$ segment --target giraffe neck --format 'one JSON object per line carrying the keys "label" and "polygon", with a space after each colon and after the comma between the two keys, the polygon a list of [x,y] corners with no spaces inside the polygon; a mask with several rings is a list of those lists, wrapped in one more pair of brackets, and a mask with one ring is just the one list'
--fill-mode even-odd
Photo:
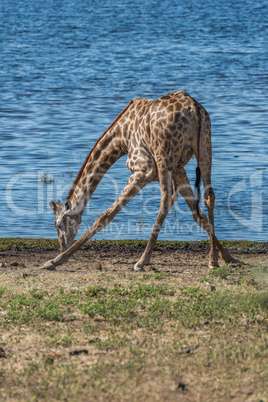
{"label": "giraffe neck", "polygon": [[127,140],[122,138],[122,129],[118,123],[111,128],[107,129],[105,133],[100,138],[90,152],[80,170],[73,184],[67,197],[71,204],[71,208],[74,214],[82,214],[93,193],[101,180],[110,167],[120,158],[127,153]]}

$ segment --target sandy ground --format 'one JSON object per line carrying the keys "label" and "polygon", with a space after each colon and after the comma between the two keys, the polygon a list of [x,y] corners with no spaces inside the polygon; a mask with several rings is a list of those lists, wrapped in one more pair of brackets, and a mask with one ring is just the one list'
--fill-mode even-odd
{"label": "sandy ground", "polygon": [[[110,244],[103,246],[97,242],[93,242],[85,246],[71,257],[64,265],[57,267],[57,271],[69,273],[81,273],[98,270],[110,272],[117,272],[130,271],[142,254],[144,247],[117,245]],[[198,243],[188,243],[176,246],[166,246],[162,248],[158,248],[154,251],[150,265],[145,267],[146,272],[152,270],[156,272],[171,272],[175,274],[183,274],[185,280],[190,276],[192,280],[201,275],[206,275],[209,270],[208,263],[209,245]],[[0,272],[6,272],[25,275],[42,273],[39,269],[46,261],[54,258],[59,254],[59,250],[48,247],[36,247],[32,249],[22,247],[18,249],[14,248],[10,250],[0,250]],[[244,263],[245,268],[258,265],[266,265],[268,262],[268,243],[260,243],[259,247],[247,248],[229,249],[233,257]],[[219,257],[219,263],[224,266],[225,264]]]}

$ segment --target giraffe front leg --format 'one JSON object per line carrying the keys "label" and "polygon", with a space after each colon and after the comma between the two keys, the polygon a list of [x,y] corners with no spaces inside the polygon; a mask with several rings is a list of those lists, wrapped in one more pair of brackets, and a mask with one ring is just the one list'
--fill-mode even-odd
{"label": "giraffe front leg", "polygon": [[144,266],[149,264],[156,241],[161,228],[168,211],[163,213],[159,212],[159,213],[155,223],[154,226],[152,233],[148,242],[145,250],[142,256],[138,262],[136,263],[132,269],[132,271],[145,271]]}
{"label": "giraffe front leg", "polygon": [[122,208],[144,187],[148,182],[148,176],[142,172],[136,172],[131,175],[125,188],[122,193],[119,197],[110,208],[99,217],[88,231],[83,235],[75,243],[62,253],[58,255],[55,259],[49,261],[39,269],[55,270],[57,266],[61,265],[64,263],[87,241],[111,222],[111,221]]}
{"label": "giraffe front leg", "polygon": [[145,250],[140,260],[136,263],[132,269],[134,271],[145,271],[144,266],[150,263],[151,256],[159,233],[161,228],[168,213],[170,209],[178,199],[176,183],[172,177],[170,172],[166,172],[160,180],[161,190],[161,200],[159,212],[150,237]]}
{"label": "giraffe front leg", "polygon": [[154,227],[152,233],[148,242],[145,250],[142,256],[138,262],[136,263],[132,269],[132,271],[145,271],[144,266],[149,264],[156,241],[161,228],[167,213],[165,214],[159,212],[158,216],[154,225]]}

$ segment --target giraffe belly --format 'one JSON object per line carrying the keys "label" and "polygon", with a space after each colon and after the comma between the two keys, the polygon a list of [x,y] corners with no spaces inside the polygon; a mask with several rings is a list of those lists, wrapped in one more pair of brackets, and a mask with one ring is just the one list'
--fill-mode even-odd
{"label": "giraffe belly", "polygon": [[193,150],[190,143],[187,143],[183,149],[183,150],[179,159],[178,166],[180,168],[184,167],[190,160],[193,156]]}

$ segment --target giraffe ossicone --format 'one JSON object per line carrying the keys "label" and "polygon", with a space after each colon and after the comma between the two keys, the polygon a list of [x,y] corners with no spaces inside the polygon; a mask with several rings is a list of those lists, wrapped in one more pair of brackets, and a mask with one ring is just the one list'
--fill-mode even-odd
{"label": "giraffe ossicone", "polygon": [[[159,181],[161,189],[161,199],[159,212],[146,248],[140,259],[134,266],[133,270],[144,270],[144,266],[150,263],[151,255],[161,227],[167,214],[178,198],[178,193],[184,198],[191,210],[195,221],[208,233],[210,239],[209,268],[218,267],[218,259],[217,248],[226,263],[236,261],[220,243],[215,235],[213,210],[215,198],[211,182],[212,155],[210,118],[204,107],[184,91],[177,91],[154,100],[139,98],[131,101],[96,142],[83,163],[64,203],[51,201],[50,205],[55,215],[55,224],[58,234],[61,252],[56,258],[48,262],[41,268],[54,270],[57,266],[62,264],[81,246],[109,223],[122,208],[147,184],[153,181]],[[125,188],[119,197],[110,208],[99,217],[92,226],[80,239],[73,243],[82,219],[82,215],[87,204],[102,178],[111,166],[125,154],[128,154],[127,167],[131,171],[131,175]],[[185,171],[184,167],[194,155],[197,160],[197,175],[195,197]],[[199,188],[201,178],[203,182],[205,203],[208,211],[208,219],[198,206],[200,193]]]}

